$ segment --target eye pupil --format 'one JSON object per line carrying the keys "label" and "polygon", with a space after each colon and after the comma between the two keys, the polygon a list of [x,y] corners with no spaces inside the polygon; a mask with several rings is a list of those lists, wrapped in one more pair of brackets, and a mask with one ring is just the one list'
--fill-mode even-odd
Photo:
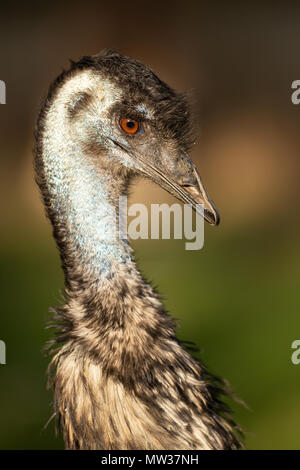
{"label": "eye pupil", "polygon": [[128,118],[121,118],[120,121],[120,125],[123,130],[124,131],[128,134],[134,135],[139,129],[139,124],[136,120]]}

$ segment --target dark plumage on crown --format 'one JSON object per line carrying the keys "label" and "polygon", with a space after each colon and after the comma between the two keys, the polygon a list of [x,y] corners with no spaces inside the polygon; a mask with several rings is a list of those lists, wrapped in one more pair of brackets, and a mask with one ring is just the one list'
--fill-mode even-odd
{"label": "dark plumage on crown", "polygon": [[[101,52],[93,56],[84,56],[77,62],[71,61],[71,68],[62,75],[56,82],[61,83],[67,76],[75,74],[77,70],[92,69],[99,72],[113,82],[124,91],[125,106],[129,107],[130,105],[143,104],[149,107],[153,113],[153,122],[161,136],[167,140],[172,139],[182,148],[186,150],[191,146],[195,139],[195,133],[192,128],[189,103],[186,95],[177,93],[153,73],[151,69],[145,65],[135,60],[124,55],[113,49],[109,49]],[[55,90],[55,82],[53,87]]]}

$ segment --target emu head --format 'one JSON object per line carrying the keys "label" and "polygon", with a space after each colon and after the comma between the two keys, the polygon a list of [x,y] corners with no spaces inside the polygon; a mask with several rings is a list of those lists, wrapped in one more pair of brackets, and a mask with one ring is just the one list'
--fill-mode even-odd
{"label": "emu head", "polygon": [[[50,104],[56,99],[64,110],[64,126],[67,119],[68,140],[73,142],[74,148],[80,148],[85,157],[91,159],[91,164],[103,167],[125,175],[139,174],[149,178],[183,202],[190,204],[197,210],[197,204],[204,205],[204,217],[210,223],[215,225],[219,224],[219,216],[207,193],[196,168],[187,153],[191,142],[191,128],[189,107],[183,95],[176,94],[169,86],[164,83],[146,66],[114,51],[106,51],[92,57],[83,57],[79,62],[73,63],[70,70],[66,72],[55,82],[48,98]],[[61,132],[60,126],[56,122],[57,132]]]}

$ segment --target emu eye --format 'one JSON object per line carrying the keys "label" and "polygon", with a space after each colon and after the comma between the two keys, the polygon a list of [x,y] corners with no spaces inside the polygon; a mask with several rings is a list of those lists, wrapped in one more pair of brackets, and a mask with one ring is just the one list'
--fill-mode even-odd
{"label": "emu eye", "polygon": [[120,121],[120,125],[123,130],[128,134],[132,134],[130,135],[136,134],[139,129],[139,123],[135,120],[128,118],[121,118]]}

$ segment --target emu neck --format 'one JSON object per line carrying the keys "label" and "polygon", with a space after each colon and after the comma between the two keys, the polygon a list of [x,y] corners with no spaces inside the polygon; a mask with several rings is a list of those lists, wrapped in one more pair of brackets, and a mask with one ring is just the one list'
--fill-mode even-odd
{"label": "emu neck", "polygon": [[76,148],[64,154],[63,159],[59,153],[55,153],[51,159],[55,163],[52,167],[46,166],[48,186],[51,196],[51,202],[55,218],[54,225],[57,229],[57,236],[58,242],[63,241],[63,248],[61,252],[64,268],[68,275],[68,265],[74,270],[74,266],[81,271],[84,279],[97,283],[112,278],[117,270],[130,270],[133,266],[132,253],[127,241],[120,239],[118,235],[119,197],[127,193],[128,180],[123,176],[114,174],[107,169],[103,169],[87,156],[82,155],[80,151]]}

